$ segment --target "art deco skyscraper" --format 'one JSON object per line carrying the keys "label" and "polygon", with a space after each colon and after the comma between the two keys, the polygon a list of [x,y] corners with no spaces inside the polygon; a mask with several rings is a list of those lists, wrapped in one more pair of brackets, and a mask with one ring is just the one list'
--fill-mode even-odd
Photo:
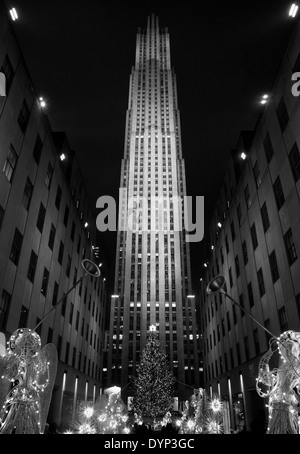
{"label": "art deco skyscraper", "polygon": [[[155,325],[159,335],[161,346],[165,349],[170,361],[170,367],[177,381],[175,388],[180,399],[199,385],[198,344],[194,299],[190,297],[191,289],[189,246],[184,233],[180,227],[184,214],[183,198],[186,194],[184,161],[182,157],[180,124],[175,75],[171,67],[169,34],[167,29],[159,29],[158,18],[152,15],[148,20],[146,31],[138,30],[135,65],[132,70],[130,81],[129,103],[127,114],[124,157],[122,163],[120,188],[125,196],[120,199],[120,215],[126,218],[125,228],[118,230],[114,295],[112,299],[110,326],[110,338],[108,356],[107,384],[125,387],[136,372],[140,356],[145,345],[150,325]],[[132,199],[135,212],[131,217],[128,207]],[[130,386],[127,390],[130,396]]]}

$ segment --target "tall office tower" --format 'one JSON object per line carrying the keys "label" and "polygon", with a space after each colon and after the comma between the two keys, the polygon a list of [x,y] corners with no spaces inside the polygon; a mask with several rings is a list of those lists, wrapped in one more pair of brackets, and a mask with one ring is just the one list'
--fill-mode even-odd
{"label": "tall office tower", "polygon": [[[185,232],[179,230],[184,213],[184,206],[181,199],[186,195],[184,160],[182,158],[180,124],[175,75],[171,67],[169,35],[167,29],[160,30],[157,18],[152,15],[148,20],[146,31],[138,30],[135,65],[131,71],[129,102],[127,114],[124,155],[121,172],[121,191],[119,220],[123,221],[124,226],[118,229],[114,295],[112,299],[108,359],[107,384],[127,386],[131,376],[135,376],[141,353],[145,345],[150,325],[155,325],[162,347],[167,353],[176,382],[175,390],[180,399],[191,393],[191,387],[198,387],[198,338],[195,318],[195,302],[191,295],[189,245],[186,241]],[[130,395],[130,385],[124,391],[124,397]],[[131,202],[135,212],[132,216],[129,206]]]}

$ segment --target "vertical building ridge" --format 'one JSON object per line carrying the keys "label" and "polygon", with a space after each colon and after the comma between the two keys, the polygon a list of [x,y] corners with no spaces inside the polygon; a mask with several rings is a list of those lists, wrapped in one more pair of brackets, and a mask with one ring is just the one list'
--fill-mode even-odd
{"label": "vertical building ridge", "polygon": [[[156,325],[162,347],[166,350],[170,363],[170,367],[176,379],[176,392],[180,399],[191,393],[191,388],[198,385],[198,338],[195,319],[195,304],[193,298],[188,298],[191,292],[191,280],[189,250],[184,231],[179,227],[183,224],[184,214],[183,199],[186,195],[184,162],[182,158],[180,124],[175,75],[171,67],[169,36],[167,30],[160,30],[158,17],[153,14],[148,17],[146,32],[139,29],[136,42],[135,65],[131,71],[129,99],[126,121],[124,156],[122,162],[120,187],[126,197],[120,199],[120,220],[129,215],[133,227],[118,231],[114,293],[116,297],[112,298],[107,375],[107,384],[127,386],[131,377],[135,376],[141,353],[146,343],[149,326]],[[136,216],[132,216],[127,202],[132,201]],[[126,395],[130,395],[130,388],[126,387]]]}

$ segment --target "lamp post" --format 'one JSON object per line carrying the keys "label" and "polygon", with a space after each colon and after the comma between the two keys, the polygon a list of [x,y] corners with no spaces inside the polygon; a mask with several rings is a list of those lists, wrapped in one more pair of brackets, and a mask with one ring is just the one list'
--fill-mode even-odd
{"label": "lamp post", "polygon": [[84,259],[81,263],[83,269],[84,269],[85,273],[63,296],[45,315],[39,323],[38,323],[34,329],[34,331],[42,324],[45,319],[53,310],[57,308],[57,307],[67,296],[86,276],[90,275],[94,277],[100,277],[101,273],[99,268],[95,263],[88,259]]}
{"label": "lamp post", "polygon": [[277,337],[276,335],[271,332],[266,328],[247,311],[224,290],[225,284],[225,277],[222,275],[218,275],[211,280],[207,286],[206,293],[210,295],[221,293],[223,294],[242,310],[244,312],[257,324],[263,329],[267,332],[273,337]]}

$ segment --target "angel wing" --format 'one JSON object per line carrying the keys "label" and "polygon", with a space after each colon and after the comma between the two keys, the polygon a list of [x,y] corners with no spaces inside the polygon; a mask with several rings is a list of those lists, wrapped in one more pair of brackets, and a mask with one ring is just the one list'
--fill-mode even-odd
{"label": "angel wing", "polygon": [[58,358],[56,346],[53,344],[47,344],[40,352],[35,360],[39,363],[40,368],[39,379],[37,384],[40,389],[40,427],[41,433],[44,433],[45,426],[49,410],[57,370]]}
{"label": "angel wing", "polygon": [[10,390],[11,384],[11,379],[17,375],[17,362],[15,358],[7,354],[6,348],[6,344],[5,335],[2,333],[0,333],[0,409],[2,409],[3,405],[8,394]]}

